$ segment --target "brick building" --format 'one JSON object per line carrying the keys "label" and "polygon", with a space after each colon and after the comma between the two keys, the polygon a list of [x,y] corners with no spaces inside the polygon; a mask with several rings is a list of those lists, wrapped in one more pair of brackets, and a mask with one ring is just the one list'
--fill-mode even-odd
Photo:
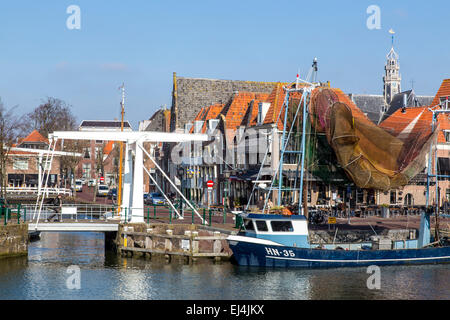
{"label": "brick building", "polygon": [[[38,187],[39,179],[39,164],[41,163],[42,167],[47,169],[50,164],[50,158],[47,160],[46,156],[41,156],[37,153],[22,151],[11,150],[8,155],[8,158],[6,163],[7,173],[7,184],[11,187]],[[14,147],[18,148],[48,150],[49,145],[49,141],[36,130],[34,130],[26,137],[20,140]],[[60,181],[60,155],[54,155],[51,164],[50,174],[48,178],[48,186],[56,186]],[[44,176],[44,182],[46,179]]]}

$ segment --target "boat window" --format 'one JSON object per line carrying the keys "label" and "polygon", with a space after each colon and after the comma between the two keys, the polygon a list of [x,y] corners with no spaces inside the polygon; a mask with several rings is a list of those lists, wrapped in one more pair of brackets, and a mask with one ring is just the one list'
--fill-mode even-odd
{"label": "boat window", "polygon": [[266,221],[259,220],[255,220],[256,225],[256,229],[259,231],[268,231],[268,227],[267,226]]}
{"label": "boat window", "polygon": [[245,230],[254,230],[254,226],[253,225],[252,220],[248,219],[244,219],[244,226]]}
{"label": "boat window", "polygon": [[271,221],[271,224],[273,232],[293,232],[293,228],[292,223],[291,221]]}

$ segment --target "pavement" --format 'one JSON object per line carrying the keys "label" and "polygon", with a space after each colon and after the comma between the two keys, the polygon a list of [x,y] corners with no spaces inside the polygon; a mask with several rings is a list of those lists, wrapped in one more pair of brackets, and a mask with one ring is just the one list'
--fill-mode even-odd
{"label": "pavement", "polygon": [[75,195],[75,201],[78,199],[83,201],[84,202],[94,203],[98,204],[113,204],[113,200],[109,199],[105,196],[98,196],[96,197],[96,201],[94,202],[94,195],[95,187],[88,187],[87,185],[83,185],[82,190],[81,192],[76,192]]}

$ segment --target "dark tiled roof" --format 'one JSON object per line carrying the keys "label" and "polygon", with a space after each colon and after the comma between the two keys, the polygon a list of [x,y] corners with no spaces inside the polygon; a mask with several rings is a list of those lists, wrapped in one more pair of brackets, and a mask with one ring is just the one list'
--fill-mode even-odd
{"label": "dark tiled roof", "polygon": [[[121,126],[121,121],[117,120],[111,120],[113,121],[105,120],[107,121],[95,120],[83,120],[80,125],[80,127],[85,127],[83,128],[90,127],[95,127],[114,128],[120,128]],[[124,121],[124,127],[131,128],[131,126],[128,121]]]}
{"label": "dark tiled roof", "polygon": [[384,97],[381,95],[356,94],[355,94],[349,94],[350,98],[363,113],[365,113],[370,120],[375,123],[378,123],[384,104]]}

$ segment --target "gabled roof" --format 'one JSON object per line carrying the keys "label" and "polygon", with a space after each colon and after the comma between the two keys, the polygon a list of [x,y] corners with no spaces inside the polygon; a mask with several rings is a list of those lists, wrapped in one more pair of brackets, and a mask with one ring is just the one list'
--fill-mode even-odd
{"label": "gabled roof", "polygon": [[444,79],[438,91],[431,104],[431,106],[435,106],[439,104],[440,104],[440,97],[446,96],[450,96],[450,79]]}
{"label": "gabled roof", "polygon": [[[278,130],[283,130],[283,124],[284,118],[281,116],[284,115],[284,107],[283,107],[286,95],[286,93],[283,88],[283,84],[278,83],[267,99],[267,101],[271,104],[264,120],[263,124],[274,124],[278,118],[277,126]],[[289,96],[290,99],[301,99],[301,92],[291,92]],[[279,114],[281,109],[281,115]]]}
{"label": "gabled roof", "polygon": [[[395,136],[405,135],[407,134],[418,137],[428,133],[429,134],[431,130],[432,120],[432,112],[428,109],[434,107],[440,103],[440,97],[450,95],[450,79],[444,80],[433,101],[431,106],[417,107],[402,109],[397,110],[389,117],[380,124],[381,127]],[[450,130],[450,120],[447,114],[440,114],[437,119],[440,130],[438,134],[438,143],[445,143],[445,138],[443,130]]]}
{"label": "gabled roof", "polygon": [[266,102],[267,102],[269,95],[270,94],[256,94],[254,99],[251,101],[249,107],[245,116],[244,117],[241,125],[244,125],[253,126],[257,125],[257,118],[259,110],[259,103]]}
{"label": "gabled roof", "polygon": [[19,145],[25,142],[28,143],[44,143],[48,144],[49,143],[48,139],[41,135],[37,130],[33,130],[28,136],[19,141]]}

